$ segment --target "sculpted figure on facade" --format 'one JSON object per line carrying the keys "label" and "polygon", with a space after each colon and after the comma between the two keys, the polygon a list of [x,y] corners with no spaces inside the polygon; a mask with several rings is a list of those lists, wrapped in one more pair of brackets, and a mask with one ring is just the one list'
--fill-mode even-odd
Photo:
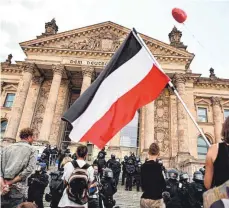
{"label": "sculpted figure on facade", "polygon": [[184,45],[182,41],[181,43],[182,32],[180,31],[174,26],[174,27],[170,33],[169,34],[170,45],[171,45],[178,48],[186,49],[188,47]]}
{"label": "sculpted figure on facade", "polygon": [[9,66],[11,64],[13,56],[11,55],[13,54],[9,54],[7,60],[6,58],[6,62]]}
{"label": "sculpted figure on facade", "polygon": [[100,51],[113,52],[117,50],[121,43],[120,37],[114,33],[107,31],[99,33],[98,34],[96,33],[92,36],[85,37],[84,39],[73,41],[75,40],[71,40],[67,43],[61,45],[62,48],[67,48],[77,50],[89,50]]}

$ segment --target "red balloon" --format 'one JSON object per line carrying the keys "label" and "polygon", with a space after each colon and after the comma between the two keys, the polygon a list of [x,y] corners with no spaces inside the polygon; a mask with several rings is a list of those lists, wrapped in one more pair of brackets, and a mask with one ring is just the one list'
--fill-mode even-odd
{"label": "red balloon", "polygon": [[187,18],[187,14],[183,10],[178,8],[174,8],[172,11],[172,15],[175,20],[180,23],[186,22],[185,21]]}

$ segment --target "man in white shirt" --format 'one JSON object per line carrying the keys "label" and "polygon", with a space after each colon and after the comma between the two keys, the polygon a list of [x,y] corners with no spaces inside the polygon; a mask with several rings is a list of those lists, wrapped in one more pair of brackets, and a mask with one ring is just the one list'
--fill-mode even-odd
{"label": "man in white shirt", "polygon": [[[67,208],[69,207],[74,208],[88,208],[88,204],[80,205],[68,199],[67,189],[65,189],[63,193],[63,195],[59,203],[58,207],[62,207]],[[88,150],[86,146],[83,145],[78,147],[76,152],[77,156],[77,160],[76,161],[79,167],[81,168],[86,164],[85,160],[88,152]],[[70,177],[74,170],[74,167],[72,163],[70,162],[64,166],[64,173],[62,178],[66,184],[68,182]],[[92,166],[90,166],[87,170],[89,182],[88,180],[88,188],[94,179],[94,170]]]}

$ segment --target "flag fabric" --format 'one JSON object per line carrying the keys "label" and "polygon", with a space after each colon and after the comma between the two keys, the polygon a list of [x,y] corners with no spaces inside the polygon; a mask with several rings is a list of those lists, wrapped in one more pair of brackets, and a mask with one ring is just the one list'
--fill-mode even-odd
{"label": "flag fabric", "polygon": [[134,35],[132,31],[130,33],[101,73],[95,81],[91,85],[73,104],[65,113],[61,119],[68,122],[73,126],[69,136],[74,142],[78,142],[89,141],[102,149],[111,138],[133,119],[136,111],[140,108],[156,99],[160,94],[170,80],[168,76],[162,72],[149,55],[147,51],[140,43]]}

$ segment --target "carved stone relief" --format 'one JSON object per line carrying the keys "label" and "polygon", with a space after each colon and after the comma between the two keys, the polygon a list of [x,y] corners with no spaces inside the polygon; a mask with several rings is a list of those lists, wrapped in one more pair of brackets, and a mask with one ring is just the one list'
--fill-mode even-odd
{"label": "carved stone relief", "polygon": [[49,81],[44,81],[40,89],[39,95],[36,108],[35,111],[33,119],[31,126],[34,130],[35,135],[37,139],[41,139],[43,138],[39,138],[39,134],[42,123],[45,110],[46,105],[48,98],[49,93],[51,84],[51,80],[47,80]]}
{"label": "carved stone relief", "polygon": [[116,34],[112,32],[108,31],[103,31],[105,32],[99,32],[93,34],[95,35],[91,36],[87,36],[82,39],[83,38],[76,40],[73,39],[66,43],[61,45],[61,48],[65,48],[77,50],[90,50],[101,51],[112,52],[116,51],[122,42],[122,38],[121,38]]}
{"label": "carved stone relief", "polygon": [[169,128],[170,124],[169,113],[169,97],[164,90],[162,94],[160,96],[155,102],[155,111],[154,130],[155,134],[154,136],[155,140],[158,144],[160,148],[162,157],[163,156],[168,156],[169,150],[169,143],[170,145],[169,136]]}

